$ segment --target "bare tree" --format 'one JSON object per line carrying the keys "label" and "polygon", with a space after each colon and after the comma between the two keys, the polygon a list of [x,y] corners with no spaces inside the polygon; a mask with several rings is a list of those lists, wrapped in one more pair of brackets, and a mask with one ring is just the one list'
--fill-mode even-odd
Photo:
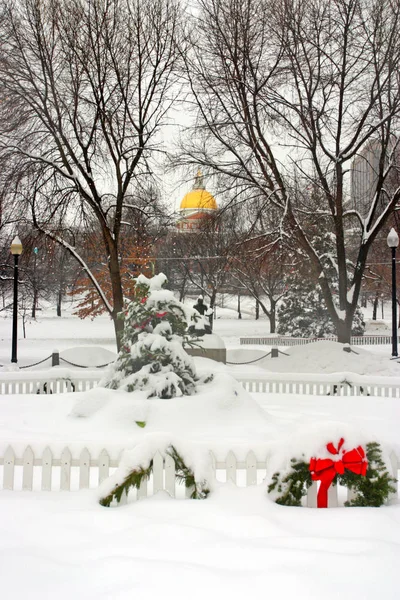
{"label": "bare tree", "polygon": [[[151,201],[145,206],[137,202],[137,192],[151,174],[156,156],[161,147],[160,129],[177,94],[178,43],[180,11],[174,0],[23,0],[17,3],[9,2],[4,6],[0,19],[0,117],[5,126],[0,133],[0,161],[8,175],[3,182],[5,186],[12,182],[9,192],[20,203],[23,196],[30,206],[35,227],[65,247],[86,271],[114,322],[118,344],[122,321],[116,318],[123,306],[123,292],[120,269],[120,242],[123,224],[130,224],[135,211],[151,212],[153,208]],[[94,219],[100,224],[102,253],[106,256],[112,295],[109,300],[75,247],[73,231],[83,227]]]}
{"label": "bare tree", "polygon": [[241,246],[241,250],[236,255],[232,262],[231,273],[233,280],[237,281],[241,287],[244,287],[247,293],[253,297],[269,320],[271,333],[276,333],[276,312],[279,301],[282,297],[286,290],[285,285],[285,255],[281,248],[277,247],[272,248],[270,252],[266,253],[258,250],[257,246],[252,243],[246,243],[245,240]]}
{"label": "bare tree", "polygon": [[[293,244],[308,260],[312,276],[319,282],[325,302],[341,342],[348,342],[369,250],[400,198],[400,187],[389,185],[390,176],[398,167],[398,145],[400,98],[398,67],[400,56],[399,20],[400,0],[282,0],[199,0],[200,11],[193,26],[199,30],[186,61],[187,73],[198,109],[197,143],[184,148],[182,162],[201,164],[236,186],[239,194],[251,194],[263,208],[259,215],[268,223],[267,238]],[[376,158],[376,179],[373,189],[363,195],[362,208],[354,206],[350,188],[350,173],[356,159],[372,148]],[[328,261],[325,251],[313,242],[315,229],[330,235],[334,250]],[[318,204],[304,191],[318,189]],[[349,254],[347,243],[350,232],[353,240]],[[309,230],[310,216],[313,227]]]}

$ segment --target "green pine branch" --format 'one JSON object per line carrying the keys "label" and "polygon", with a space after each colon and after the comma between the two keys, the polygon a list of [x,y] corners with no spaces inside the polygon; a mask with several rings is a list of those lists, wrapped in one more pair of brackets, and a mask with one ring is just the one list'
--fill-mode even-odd
{"label": "green pine branch", "polygon": [[[182,457],[174,446],[170,445],[166,450],[166,454],[172,457],[175,463],[175,478],[179,484],[184,484],[186,488],[192,489],[190,499],[205,499],[209,495],[210,491],[206,481],[196,482],[193,471],[186,465]],[[141,468],[132,470],[122,482],[114,487],[110,494],[100,500],[101,506],[109,507],[114,500],[120,503],[123,494],[128,494],[130,488],[134,488],[139,489],[143,480],[148,480],[153,470],[153,461],[151,460],[147,469]]]}

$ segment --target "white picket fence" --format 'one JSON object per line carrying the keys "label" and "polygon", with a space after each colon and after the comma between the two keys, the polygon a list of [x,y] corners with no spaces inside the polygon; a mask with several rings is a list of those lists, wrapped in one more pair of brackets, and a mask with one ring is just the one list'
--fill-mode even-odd
{"label": "white picket fence", "polygon": [[[314,337],[306,337],[274,336],[255,336],[251,337],[240,337],[240,345],[265,345],[275,347],[294,346],[303,345],[319,341],[332,341],[337,342],[337,336],[331,336],[322,338]],[[392,344],[392,335],[364,335],[362,336],[351,336],[350,341],[351,345],[388,345]],[[398,337],[398,341],[400,344],[400,337]]]}
{"label": "white picket fence", "polygon": [[[97,458],[93,458],[87,448],[83,449],[78,457],[74,458],[69,448],[65,448],[57,458],[47,446],[40,457],[35,457],[32,449],[29,445],[21,456],[16,455],[12,447],[8,447],[5,453],[0,459],[0,476],[1,488],[5,490],[46,491],[72,491],[96,487],[103,481],[118,467],[119,459],[112,459],[106,449],[102,450]],[[243,460],[238,460],[233,452],[229,452],[224,461],[217,460],[211,451],[210,454],[216,480],[223,482],[230,481],[242,488],[263,483],[266,471],[266,461],[258,459],[253,451],[249,451]],[[170,456],[163,457],[158,451],[153,458],[153,473],[149,481],[144,481],[138,491],[133,490],[129,495],[129,500],[133,500],[147,497],[164,490],[172,497],[190,497],[191,490],[178,485],[175,478],[175,462]],[[340,490],[335,486],[331,486],[328,491],[328,507],[337,507],[347,499],[351,499],[351,490]],[[304,505],[311,508],[317,507],[317,482],[310,487]],[[400,466],[400,459],[392,452],[390,459],[393,476],[397,479]],[[397,491],[390,500],[397,500]],[[126,503],[128,500],[125,496],[122,503]]]}
{"label": "white picket fence", "polygon": [[0,374],[0,395],[13,394],[50,394],[84,391],[94,388],[99,382],[102,375],[98,372],[83,372],[79,371],[60,376],[56,373],[44,373],[38,372],[29,372],[17,373],[13,372]]}
{"label": "white picket fence", "polygon": [[[378,382],[374,382],[373,378],[350,373],[329,375],[291,374],[281,379],[274,373],[266,373],[263,377],[251,378],[244,378],[238,377],[237,379],[248,392],[258,393],[320,395],[355,396],[369,396],[400,398],[400,378],[383,378]],[[0,373],[0,395],[7,394],[51,394],[84,391],[94,388],[100,380],[102,373],[96,372],[69,371],[63,374],[55,374],[51,371],[44,374],[39,372],[9,373]]]}

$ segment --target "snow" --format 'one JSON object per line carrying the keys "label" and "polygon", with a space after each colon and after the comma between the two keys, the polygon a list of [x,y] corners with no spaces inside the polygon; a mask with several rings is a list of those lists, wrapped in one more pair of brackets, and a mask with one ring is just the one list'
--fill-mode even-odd
{"label": "snow", "polygon": [[[344,351],[344,345],[329,341],[320,341],[313,343],[283,348],[278,358],[267,357],[254,364],[272,373],[325,373],[348,372],[364,375],[374,374],[376,380],[376,375],[383,376],[393,376],[400,377],[400,364],[396,361],[389,361],[387,355],[377,354],[360,346],[351,347],[351,352]],[[257,350],[255,358],[263,355],[262,350]]]}
{"label": "snow", "polygon": [[[216,482],[208,500],[172,500],[165,493],[117,508],[103,508],[98,503],[98,490],[75,492],[0,492],[0,566],[2,595],[6,600],[49,599],[123,600],[134,597],[154,600],[161,597],[175,600],[225,597],[238,600],[249,595],[255,600],[270,596],[282,599],[374,600],[378,597],[393,600],[398,598],[398,566],[400,558],[400,503],[378,508],[342,508],[323,510],[277,506],[267,497],[265,482],[247,489]],[[213,364],[214,381],[200,386],[198,395],[165,400],[101,388],[83,393],[56,395],[22,395],[0,396],[0,455],[9,443],[18,451],[30,444],[35,453],[49,445],[56,453],[68,445],[76,457],[85,446],[95,455],[105,446],[115,459],[122,450],[136,448],[125,456],[125,461],[137,461],[159,444],[180,443],[189,461],[201,466],[205,450],[212,448],[218,458],[231,448],[241,461],[249,449],[268,459],[270,471],[301,450],[307,456],[324,451],[324,443],[345,437],[346,448],[378,438],[386,454],[393,449],[400,455],[400,403],[396,398],[247,394],[231,376],[257,376],[302,377],[309,372],[322,378],[336,376],[386,378],[400,386],[399,363],[390,359],[390,347],[353,348],[357,354],[344,352],[342,345],[322,341],[312,345],[283,348],[284,354],[247,365]],[[114,351],[112,323],[105,317],[86,322],[69,316],[58,319],[48,312],[27,327],[28,340],[19,340],[19,365],[43,359],[55,346],[77,359],[104,360],[101,351],[89,351],[88,346]],[[267,322],[247,319],[216,318],[214,332],[224,340],[230,361],[245,362],[269,352],[269,347],[239,347],[239,336],[268,333]],[[0,320],[0,362],[9,364],[11,322]],[[210,360],[194,358],[199,373],[210,371]],[[221,317],[233,317],[226,309],[217,309]],[[144,429],[137,427],[134,420],[149,422]]]}
{"label": "snow", "polygon": [[287,600],[291,598],[342,600],[398,600],[399,512],[394,506],[383,509],[353,509],[312,510],[284,507],[268,502],[261,487],[241,489],[226,484],[218,489],[205,501],[178,501],[161,494],[132,506],[110,509],[99,506],[90,492],[50,494],[7,492],[2,493],[0,549],[3,597],[8,600],[45,599],[125,600],[129,598],[185,600],[189,597],[195,600],[226,598],[238,600],[248,597],[259,600],[269,596]]}

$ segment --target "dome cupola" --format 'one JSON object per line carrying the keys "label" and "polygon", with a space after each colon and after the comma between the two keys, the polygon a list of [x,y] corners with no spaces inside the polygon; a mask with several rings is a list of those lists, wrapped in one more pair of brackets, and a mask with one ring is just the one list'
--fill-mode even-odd
{"label": "dome cupola", "polygon": [[218,206],[214,197],[205,189],[204,182],[204,178],[202,172],[199,170],[196,175],[194,184],[192,190],[185,195],[180,204],[180,212],[186,215],[196,212],[205,212],[218,210]]}

